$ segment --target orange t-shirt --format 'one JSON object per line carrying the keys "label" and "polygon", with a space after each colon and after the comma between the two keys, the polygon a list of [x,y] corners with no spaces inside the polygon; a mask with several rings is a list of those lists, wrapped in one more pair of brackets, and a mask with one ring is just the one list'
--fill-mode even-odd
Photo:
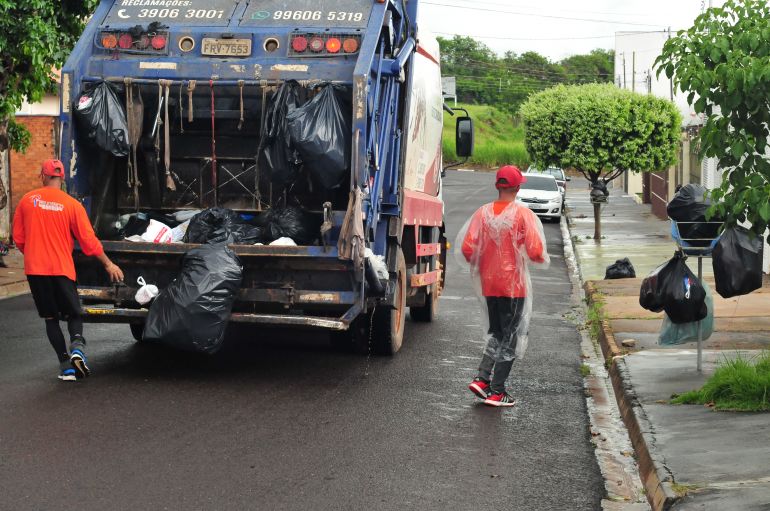
{"label": "orange t-shirt", "polygon": [[30,275],[57,276],[66,276],[75,282],[76,276],[72,254],[74,247],[74,239],[77,239],[84,254],[97,257],[103,253],[102,245],[96,236],[83,206],[64,191],[49,187],[44,187],[29,192],[23,196],[15,212],[13,224],[13,237],[16,245],[24,255],[25,274]]}

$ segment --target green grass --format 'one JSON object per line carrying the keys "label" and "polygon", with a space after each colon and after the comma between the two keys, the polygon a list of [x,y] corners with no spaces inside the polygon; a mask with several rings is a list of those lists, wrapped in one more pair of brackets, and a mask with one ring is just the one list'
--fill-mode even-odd
{"label": "green grass", "polygon": [[585,364],[581,364],[580,367],[580,372],[581,376],[585,378],[586,377],[591,374],[591,371],[589,366]]}
{"label": "green grass", "polygon": [[[515,164],[524,170],[529,166],[530,160],[524,144],[524,130],[510,113],[506,113],[491,106],[479,105],[457,105],[467,109],[474,122],[475,132],[475,147],[474,154],[466,165],[491,168],[495,168],[505,164]],[[445,114],[442,146],[445,164],[458,160],[455,151],[455,124],[457,115],[464,115],[458,111],[455,117]]]}
{"label": "green grass", "polygon": [[594,296],[594,300],[590,305],[587,312],[586,324],[589,330],[589,334],[594,341],[598,340],[601,331],[603,318],[604,320],[602,305],[603,307],[603,301],[598,293]]}
{"label": "green grass", "polygon": [[675,404],[713,404],[715,409],[722,410],[756,412],[761,411],[770,411],[770,351],[763,351],[761,355],[751,358],[747,358],[739,355],[735,358],[721,362],[714,373],[701,389],[674,396],[671,402]]}

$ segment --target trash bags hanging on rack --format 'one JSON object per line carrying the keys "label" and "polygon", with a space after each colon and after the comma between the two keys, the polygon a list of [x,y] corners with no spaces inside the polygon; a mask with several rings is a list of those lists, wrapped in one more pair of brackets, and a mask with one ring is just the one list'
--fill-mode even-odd
{"label": "trash bags hanging on rack", "polygon": [[213,244],[194,248],[185,254],[179,276],[157,296],[150,306],[142,340],[159,342],[183,350],[212,354],[221,348],[229,318],[242,281],[242,265],[236,254],[224,244]]}
{"label": "trash bags hanging on rack", "polygon": [[105,81],[96,84],[92,90],[81,95],[75,107],[75,116],[87,138],[92,141],[100,148],[118,157],[125,157],[129,155],[129,134],[125,111],[122,103],[118,96],[118,87]]}
{"label": "trash bags hanging on rack", "polygon": [[632,264],[628,258],[624,258],[618,260],[614,263],[606,268],[605,276],[605,280],[615,279],[632,278],[636,278],[635,270]]}
{"label": "trash bags hanging on rack", "polygon": [[762,270],[764,241],[762,237],[754,235],[745,228],[737,226],[726,229],[717,243],[712,253],[712,261],[716,290],[723,298],[728,298],[747,294],[762,287],[763,272]]}
{"label": "trash bags hanging on rack", "polygon": [[698,321],[706,317],[707,311],[705,301],[706,293],[702,284],[685,263],[686,257],[680,252],[676,252],[671,260],[657,268],[643,281],[640,291],[640,304],[643,308],[655,312],[665,311],[672,322],[677,324]]}
{"label": "trash bags hanging on rack", "polygon": [[701,330],[700,335],[701,340],[706,340],[710,338],[713,332],[714,326],[714,310],[713,295],[709,286],[705,282],[702,283],[706,294],[705,301],[707,311],[707,315],[703,320],[699,321],[683,323],[675,323],[665,314],[658,340],[659,345],[676,345],[698,340],[699,334],[698,330],[700,325]]}
{"label": "trash bags hanging on rack", "polygon": [[300,86],[295,80],[290,80],[283,83],[272,97],[267,106],[261,131],[263,136],[258,155],[260,168],[266,170],[271,182],[280,185],[286,185],[294,181],[298,174],[298,155],[291,142],[288,131],[287,117],[289,113],[300,105]]}
{"label": "trash bags hanging on rack", "polygon": [[676,222],[681,239],[688,245],[698,247],[708,247],[718,235],[722,220],[718,218],[712,218],[707,222],[706,213],[712,204],[707,195],[707,189],[700,184],[687,184],[681,188],[667,206],[667,215]]}
{"label": "trash bags hanging on rack", "polygon": [[351,136],[352,112],[346,88],[328,84],[308,103],[287,113],[288,131],[292,144],[296,149],[305,167],[315,182],[325,189],[337,188],[348,173],[351,150]]}

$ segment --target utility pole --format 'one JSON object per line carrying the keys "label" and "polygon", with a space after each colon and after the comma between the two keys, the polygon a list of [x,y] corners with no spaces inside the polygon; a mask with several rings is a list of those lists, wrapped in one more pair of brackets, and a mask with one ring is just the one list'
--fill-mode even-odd
{"label": "utility pole", "polygon": [[635,51],[633,51],[632,54],[632,91],[636,92],[635,91],[636,76],[635,71]]}
{"label": "utility pole", "polygon": [[626,72],[625,57],[625,53],[623,52],[622,66],[623,68],[623,89],[626,89]]}

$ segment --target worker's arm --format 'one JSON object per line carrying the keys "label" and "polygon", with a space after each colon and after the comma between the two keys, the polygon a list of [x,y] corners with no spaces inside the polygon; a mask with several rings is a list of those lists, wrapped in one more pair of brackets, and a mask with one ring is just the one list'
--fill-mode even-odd
{"label": "worker's arm", "polygon": [[549,258],[542,224],[535,214],[529,210],[525,210],[524,240],[525,248],[528,258],[534,263],[541,264],[545,264],[549,263]]}
{"label": "worker's arm", "polygon": [[462,252],[467,262],[470,262],[473,255],[477,250],[479,233],[481,225],[481,220],[480,209],[474,213],[471,219],[462,244]]}
{"label": "worker's arm", "polygon": [[22,204],[19,204],[15,212],[13,222],[13,240],[16,246],[21,253],[24,253],[25,243],[26,239],[23,219]]}
{"label": "worker's arm", "polygon": [[124,279],[124,275],[121,269],[110,260],[104,252],[102,244],[98,239],[90,223],[84,208],[78,203],[74,213],[71,225],[72,232],[79,243],[84,255],[96,257],[102,263],[112,282],[119,282]]}

